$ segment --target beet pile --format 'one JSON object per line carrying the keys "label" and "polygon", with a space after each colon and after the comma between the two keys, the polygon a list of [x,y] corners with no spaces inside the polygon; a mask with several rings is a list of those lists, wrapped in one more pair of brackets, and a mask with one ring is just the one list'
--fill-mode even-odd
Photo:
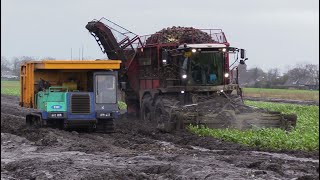
{"label": "beet pile", "polygon": [[174,26],[172,27],[165,28],[152,35],[146,40],[146,44],[163,43],[176,43],[180,44],[187,43],[213,43],[214,41],[211,36],[207,33],[195,28],[191,27],[179,27]]}

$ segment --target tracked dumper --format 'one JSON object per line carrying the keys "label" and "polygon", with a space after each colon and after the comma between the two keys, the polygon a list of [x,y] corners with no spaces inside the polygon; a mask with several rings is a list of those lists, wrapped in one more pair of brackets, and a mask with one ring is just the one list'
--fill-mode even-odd
{"label": "tracked dumper", "polygon": [[183,128],[187,125],[192,124],[197,125],[202,124],[211,128],[236,128],[241,129],[270,127],[288,129],[296,124],[296,115],[284,115],[278,112],[272,112],[247,106],[243,104],[241,89],[239,85],[238,67],[234,66],[230,70],[229,58],[232,53],[242,65],[246,59],[245,50],[231,47],[221,29],[200,29],[181,27],[175,27],[164,29],[154,34],[145,36],[139,36],[107,19],[89,21],[86,27],[94,37],[101,49],[111,60],[115,59],[123,61],[119,72],[119,84],[125,94],[125,98],[128,108],[128,113],[139,115],[143,120],[154,122],[158,128],[164,131],[170,131]]}
{"label": "tracked dumper", "polygon": [[117,71],[120,67],[121,61],[111,60],[45,60],[41,61],[32,61],[21,64],[21,78],[20,76],[21,87],[20,106],[28,108],[33,108],[34,111],[26,116],[26,121],[27,125],[38,128],[43,126],[50,127],[56,127],[62,129],[84,128],[92,131],[108,133],[114,131],[114,119],[119,118],[119,111],[117,101],[117,95],[118,73]]}

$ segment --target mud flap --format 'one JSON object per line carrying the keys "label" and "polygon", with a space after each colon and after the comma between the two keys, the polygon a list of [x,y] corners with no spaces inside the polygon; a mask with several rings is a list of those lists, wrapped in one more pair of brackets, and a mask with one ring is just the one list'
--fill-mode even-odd
{"label": "mud flap", "polygon": [[43,126],[42,117],[40,113],[29,113],[31,114],[27,114],[26,117],[26,122],[27,126],[37,128],[41,128]]}

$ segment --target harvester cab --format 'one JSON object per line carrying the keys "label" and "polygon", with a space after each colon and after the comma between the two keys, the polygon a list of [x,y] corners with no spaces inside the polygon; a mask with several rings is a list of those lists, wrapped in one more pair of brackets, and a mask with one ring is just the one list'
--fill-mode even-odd
{"label": "harvester cab", "polygon": [[45,61],[33,61],[25,63],[21,67],[21,96],[20,105],[24,107],[33,108],[37,110],[27,115],[26,119],[27,125],[39,127],[43,126],[56,127],[63,129],[74,128],[83,128],[105,132],[113,132],[113,121],[119,117],[119,110],[117,102],[118,72],[113,70],[120,69],[120,61],[97,60],[69,61],[63,60]]}
{"label": "harvester cab", "polygon": [[228,84],[229,80],[229,68],[225,66],[224,62],[227,55],[227,46],[224,44],[186,44],[180,45],[177,49],[177,53],[172,53],[172,59],[179,58],[183,60],[180,61],[181,71],[181,78],[185,81],[187,85],[197,85],[208,86],[221,85]]}

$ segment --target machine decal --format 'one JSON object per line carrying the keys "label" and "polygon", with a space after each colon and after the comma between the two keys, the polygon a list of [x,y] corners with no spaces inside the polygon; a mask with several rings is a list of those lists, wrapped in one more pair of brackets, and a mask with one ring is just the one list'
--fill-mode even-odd
{"label": "machine decal", "polygon": [[54,105],[50,107],[53,109],[61,109],[63,107],[60,105]]}

